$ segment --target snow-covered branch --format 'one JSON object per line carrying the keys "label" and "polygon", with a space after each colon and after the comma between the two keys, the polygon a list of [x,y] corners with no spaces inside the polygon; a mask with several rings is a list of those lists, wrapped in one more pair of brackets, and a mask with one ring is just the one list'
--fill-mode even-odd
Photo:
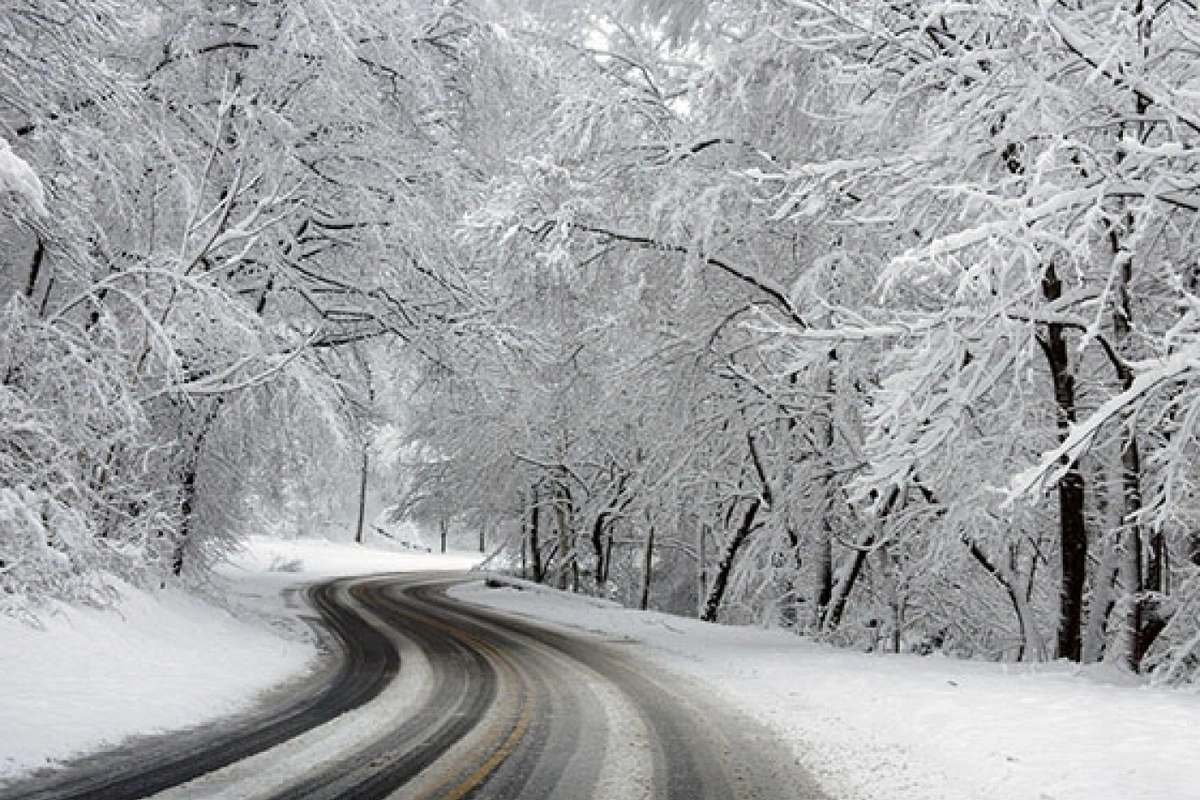
{"label": "snow-covered branch", "polygon": [[1082,422],[1071,426],[1070,431],[1059,446],[1043,454],[1038,465],[1018,475],[1008,491],[1008,505],[1022,497],[1039,495],[1055,484],[1075,462],[1088,452],[1100,430],[1107,425],[1118,421],[1129,424],[1126,419],[1156,391],[1169,384],[1200,379],[1200,346],[1193,346],[1170,355],[1164,362],[1156,365],[1138,364],[1133,366],[1140,369],[1129,388],[1107,400]]}

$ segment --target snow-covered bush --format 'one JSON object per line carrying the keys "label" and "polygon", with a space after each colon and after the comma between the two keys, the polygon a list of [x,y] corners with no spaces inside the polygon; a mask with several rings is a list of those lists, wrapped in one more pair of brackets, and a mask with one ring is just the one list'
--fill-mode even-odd
{"label": "snow-covered bush", "polygon": [[106,541],[98,537],[92,523],[81,510],[67,505],[44,490],[35,491],[25,487],[0,487],[0,613],[22,617],[35,616],[38,603],[50,598],[92,604],[102,604],[114,596],[102,566],[112,558]]}
{"label": "snow-covered bush", "polygon": [[54,327],[37,319],[22,298],[15,298],[0,311],[0,523],[0,586],[11,604],[21,597],[35,604],[46,598],[102,603],[111,597],[105,577],[112,574],[139,583],[160,572],[168,557],[167,535],[177,523],[175,492],[151,469],[154,453],[161,448],[147,435],[147,426],[140,409],[121,379],[122,361],[116,352],[78,331]]}

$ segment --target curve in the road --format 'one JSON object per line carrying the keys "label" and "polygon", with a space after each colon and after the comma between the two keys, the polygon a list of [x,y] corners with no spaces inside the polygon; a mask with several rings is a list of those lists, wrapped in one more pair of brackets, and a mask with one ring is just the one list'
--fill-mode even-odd
{"label": "curve in the road", "polygon": [[[253,720],[209,734],[168,737],[157,748],[169,757],[148,765],[145,756],[128,761],[97,759],[74,770],[0,793],[0,800],[131,800],[206,776],[174,791],[181,797],[228,797],[270,800],[466,800],[471,797],[570,800],[656,800],[718,798],[722,800],[815,799],[822,796],[783,749],[755,727],[673,679],[664,680],[616,646],[546,628],[449,599],[443,590],[464,578],[426,575],[336,581],[313,588],[308,595],[345,655],[339,668],[312,696],[276,708]],[[403,668],[398,641],[414,648],[430,665],[428,684],[394,720],[310,769],[282,770],[283,779],[265,786],[234,775],[222,783],[213,776],[235,772],[243,758],[268,759],[288,751],[280,742],[315,738],[319,747],[327,725],[357,725],[354,709],[377,697]]]}
{"label": "curve in the road", "polygon": [[44,776],[40,775],[0,790],[0,800],[138,800],[267,750],[371,700],[394,678],[400,668],[399,655],[393,643],[363,618],[359,610],[339,597],[347,581],[335,581],[314,586],[306,593],[309,603],[319,612],[323,628],[330,633],[334,647],[340,651],[336,670],[317,675],[289,694],[284,702],[257,708],[250,717],[217,727],[134,741],[115,750],[79,760],[57,772]]}

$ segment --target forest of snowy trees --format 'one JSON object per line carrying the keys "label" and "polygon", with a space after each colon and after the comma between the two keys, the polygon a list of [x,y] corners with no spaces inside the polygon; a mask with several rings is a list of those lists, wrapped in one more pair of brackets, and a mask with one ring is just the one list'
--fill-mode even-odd
{"label": "forest of snowy trees", "polygon": [[1194,0],[911,0],[725,0],[710,2],[415,0],[0,0],[0,612],[33,618],[47,599],[104,604],[118,579],[150,585],[197,580],[248,531],[310,524],[334,505],[356,504],[364,469],[389,488],[395,516],[482,535],[494,562],[556,586],[713,620],[772,624],[850,647],[995,659],[1106,661],[1176,684],[1200,675],[1200,12]]}

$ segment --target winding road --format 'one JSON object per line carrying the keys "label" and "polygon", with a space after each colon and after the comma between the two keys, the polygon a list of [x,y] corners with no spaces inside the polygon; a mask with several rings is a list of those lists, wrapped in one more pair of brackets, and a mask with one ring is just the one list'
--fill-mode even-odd
{"label": "winding road", "polygon": [[495,798],[574,800],[769,800],[819,800],[824,797],[788,751],[759,726],[712,699],[685,679],[656,671],[627,644],[585,634],[573,635],[450,599],[444,589],[468,578],[441,573],[392,575],[339,580],[311,587],[307,599],[321,617],[318,626],[340,657],[326,659],[322,669],[273,693],[251,712],[215,727],[141,740],[0,790],[0,800],[130,800],[134,798],[258,800],[453,800]]}

